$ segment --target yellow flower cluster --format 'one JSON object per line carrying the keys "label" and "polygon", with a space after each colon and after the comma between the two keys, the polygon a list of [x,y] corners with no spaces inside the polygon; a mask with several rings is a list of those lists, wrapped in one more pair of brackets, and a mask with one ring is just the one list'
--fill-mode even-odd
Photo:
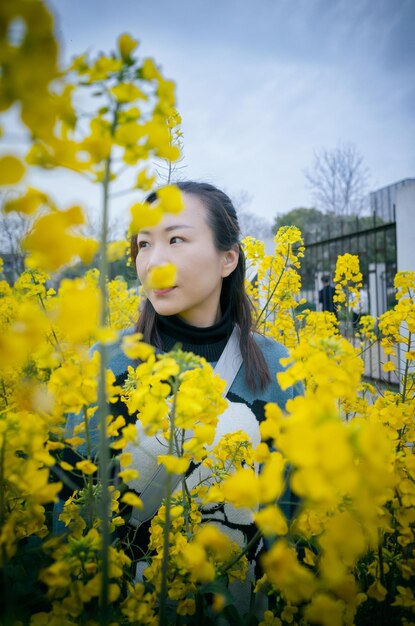
{"label": "yellow flower cluster", "polygon": [[[227,404],[222,395],[224,382],[217,377],[209,363],[202,358],[176,350],[170,353],[159,355],[150,352],[146,361],[140,364],[135,370],[130,367],[125,387],[125,401],[130,413],[139,412],[138,417],[146,434],[164,437],[168,446],[169,442],[172,447],[168,455],[160,459],[170,472],[181,473],[186,470],[191,460],[198,462],[207,455],[206,446],[210,445],[214,438],[218,415],[226,408]],[[174,440],[170,437],[173,431]]]}
{"label": "yellow flower cluster", "polygon": [[[194,613],[195,607],[194,597],[197,592],[197,584],[212,582],[221,571],[226,571],[230,581],[237,579],[243,580],[247,570],[247,563],[246,558],[236,559],[240,553],[240,547],[213,524],[201,524],[201,517],[200,506],[195,499],[191,498],[191,504],[187,505],[187,515],[183,515],[184,509],[183,500],[174,498],[172,502],[172,520],[169,535],[169,544],[168,548],[169,558],[167,575],[168,583],[168,597],[178,603],[178,614],[182,610],[184,602],[192,607],[190,614]],[[152,522],[150,537],[150,548],[156,551],[156,556],[144,572],[146,580],[153,585],[156,591],[160,594],[162,577],[162,556],[164,552],[164,541],[163,532],[165,524],[166,510],[164,504]]]}
{"label": "yellow flower cluster", "polygon": [[358,351],[345,339],[337,335],[327,337],[313,335],[305,332],[300,334],[299,344],[291,352],[290,357],[284,360],[284,364],[289,366],[287,370],[278,375],[278,380],[282,388],[285,389],[300,381],[304,382],[308,390],[313,393],[322,404],[329,406],[330,397],[342,400],[354,400],[363,372],[363,361],[358,355]]}
{"label": "yellow flower cluster", "polygon": [[[225,406],[221,384],[205,360],[177,351],[159,356],[137,336],[125,336],[124,348],[129,357],[143,360],[130,374],[123,393],[131,414],[136,411],[145,431],[165,440],[167,454],[158,457],[169,473],[184,473],[192,460],[209,470],[209,483],[203,481],[189,492],[182,486],[152,521],[150,548],[156,552],[145,570],[146,585],[129,585],[127,597],[120,590],[124,571],[109,575],[108,598],[125,617],[142,615],[143,623],[154,623],[158,618],[157,600],[166,576],[168,598],[175,603],[177,615],[194,615],[199,587],[225,574],[227,580],[246,578],[247,561],[240,548],[216,528],[201,524],[203,507],[216,501],[251,510],[258,529],[271,543],[262,563],[265,573],[257,588],[278,596],[278,613],[267,612],[264,623],[290,615],[291,624],[302,616],[313,620],[321,609],[322,620],[350,624],[368,602],[384,602],[394,576],[402,582],[393,597],[393,606],[412,607],[409,589],[413,574],[412,556],[408,550],[414,539],[415,468],[413,451],[406,443],[413,441],[415,400],[410,375],[401,394],[389,392],[370,403],[362,395],[362,363],[357,349],[341,337],[332,314],[305,311],[298,326],[298,343],[286,360],[287,370],[278,376],[283,388],[302,381],[307,392],[288,404],[286,416],[274,405],[268,405],[261,427],[262,442],[255,450],[242,430],[228,435],[212,448],[217,417]],[[61,518],[70,531],[68,541],[51,548],[53,563],[39,575],[48,587],[52,605],[48,620],[62,614],[72,618],[96,604],[101,583],[98,550],[85,547],[86,573],[69,556],[76,540],[88,547],[97,523],[96,501],[100,494],[88,424],[95,414],[99,354],[89,358],[84,349],[100,334],[88,318],[82,325],[82,309],[99,310],[96,270],[79,279],[62,282],[57,293],[47,287],[48,275],[32,270],[23,274],[12,288],[2,281],[0,303],[2,334],[16,348],[12,368],[3,351],[2,374],[3,389],[2,448],[7,467],[5,502],[19,502],[8,511],[2,525],[3,555],[12,560],[24,537],[47,534],[44,504],[54,500],[61,484],[50,482],[50,469],[63,446],[76,452],[81,444],[88,450],[85,460],[58,462],[68,475],[81,471],[85,486],[67,501]],[[401,323],[409,321],[413,303],[410,278],[397,276],[396,285],[408,285],[399,291],[394,326],[381,320],[380,329],[393,347],[405,340],[410,353],[411,339],[401,331]],[[123,317],[129,306],[133,316],[138,296],[129,294],[125,284],[119,280],[108,283],[110,318],[120,327],[129,322]],[[109,417],[107,431],[117,452],[136,437],[123,418]],[[123,524],[119,503],[140,506],[135,494],[112,491],[111,529]],[[84,412],[84,419],[71,439],[60,437],[66,412]],[[288,487],[302,499],[294,521],[285,516],[283,507]],[[124,452],[120,477],[127,483],[138,475]],[[111,402],[118,393],[112,373],[107,373],[107,399]],[[167,566],[164,559],[167,508],[170,521]],[[355,574],[370,556],[365,582]],[[305,543],[303,560],[299,559],[294,543]],[[21,375],[30,368],[32,378],[21,386]],[[74,315],[79,322],[77,329],[70,326]],[[119,550],[111,558],[120,565]],[[262,464],[261,474],[256,473],[257,462]],[[39,613],[33,623],[43,623]],[[340,415],[355,418],[343,422]]]}
{"label": "yellow flower cluster", "polygon": [[[1,88],[0,93],[0,110],[5,111],[17,103],[20,103],[20,117],[34,136],[44,135],[50,132],[54,122],[53,104],[49,89],[50,82],[58,76],[58,46],[54,36],[52,16],[43,3],[38,1],[30,2],[23,0],[16,0],[16,2],[3,2],[0,11],[1,34],[0,61]],[[25,168],[19,159],[14,156],[2,157],[0,185],[13,185],[18,183],[24,174]]]}
{"label": "yellow flower cluster", "polygon": [[353,307],[358,305],[360,301],[360,295],[359,291],[362,285],[362,275],[360,271],[360,265],[358,256],[347,253],[339,256],[337,260],[334,281],[336,286],[334,300],[340,306],[344,305],[349,310]]}
{"label": "yellow flower cluster", "polygon": [[[18,2],[14,11],[7,11],[4,16],[6,24],[16,19],[26,22],[25,38],[17,49],[14,42],[7,40],[2,48],[1,62],[8,71],[1,77],[21,76],[22,84],[5,84],[4,88],[9,91],[9,100],[3,109],[17,100],[22,101],[23,119],[33,132],[34,141],[26,157],[28,163],[46,168],[63,167],[87,176],[90,180],[104,185],[108,197],[108,187],[119,177],[113,166],[113,162],[122,160],[128,167],[137,167],[135,189],[148,190],[156,179],[142,168],[141,162],[153,157],[174,161],[180,157],[180,150],[176,143],[180,117],[174,107],[174,83],[164,78],[152,59],[137,60],[133,54],[138,44],[129,34],[121,35],[118,42],[118,50],[110,56],[101,55],[93,61],[84,55],[75,59],[68,71],[62,73],[57,81],[56,44],[52,32],[52,19],[40,1],[31,3],[33,12],[27,10],[28,3]],[[97,252],[99,243],[82,235],[80,228],[86,222],[81,208],[76,206],[63,210],[59,209],[40,191],[29,187],[20,197],[7,203],[6,210],[34,216],[34,221],[30,231],[21,244],[28,253],[27,266],[53,272],[76,259],[89,263]],[[179,190],[170,185],[159,191],[157,204],[150,207],[147,203],[135,202],[131,208],[132,219],[131,232],[135,232],[144,225],[156,224],[165,212],[179,212],[183,205]],[[99,113],[91,116],[88,124],[79,116],[74,103],[81,90],[95,90],[98,84],[101,94]],[[18,183],[24,176],[24,167],[14,155],[2,157],[2,175],[1,184],[10,185]],[[120,246],[111,245],[108,251],[110,258],[120,253]],[[42,116],[38,108],[37,95],[42,95]],[[32,69],[41,61],[44,74]],[[31,89],[27,92],[30,76],[36,76]],[[48,51],[47,62],[39,56]],[[54,77],[53,90],[49,83]],[[37,30],[33,26],[34,22],[39,24]]]}
{"label": "yellow flower cluster", "polygon": [[[95,272],[75,281],[62,281],[58,293],[47,287],[48,276],[42,272],[28,271],[20,276],[13,287],[0,279],[0,437],[2,489],[2,530],[0,534],[3,554],[12,555],[18,542],[30,535],[46,533],[44,505],[54,501],[62,485],[58,482],[50,482],[50,468],[57,460],[50,454],[64,447],[59,440],[67,411],[86,410],[88,418],[94,413],[89,407],[97,402],[97,389],[98,353],[91,361],[85,349],[96,339],[99,301]],[[124,326],[128,309],[131,314],[130,325],[137,306],[137,296],[129,294],[121,280],[109,283],[111,296],[110,307],[119,326]],[[109,399],[116,390],[112,373],[107,373],[107,390]],[[79,440],[65,442],[71,446],[79,446]],[[76,435],[83,442],[84,427]]]}
{"label": "yellow flower cluster", "polygon": [[[68,620],[78,620],[84,613],[85,607],[97,611],[102,584],[102,575],[100,566],[102,542],[98,530],[92,527],[85,535],[76,536],[73,533],[67,542],[59,542],[56,547],[51,544],[51,555],[54,562],[40,573],[40,579],[48,588],[48,596],[52,603],[52,609],[47,617],[49,621],[42,621],[43,615],[39,613],[31,623],[37,625],[51,623],[55,620],[63,619]],[[122,580],[126,569],[130,564],[130,559],[120,550],[110,547],[108,552],[109,566],[109,573],[108,598],[110,604],[116,602],[120,596]],[[63,596],[65,601],[60,602]]]}
{"label": "yellow flower cluster", "polygon": [[266,255],[263,243],[258,241],[251,237],[247,237],[242,241],[247,261],[247,270],[248,276],[255,275],[252,279],[246,281],[246,288],[248,293],[258,310],[256,322],[258,330],[263,332],[290,347],[294,345],[296,340],[296,326],[293,311],[298,304],[297,300],[301,286],[301,280],[297,270],[300,266],[300,260],[304,255],[304,249],[302,235],[297,227],[281,227],[274,238],[275,247],[273,255]]}
{"label": "yellow flower cluster", "polygon": [[[402,351],[405,362],[404,369],[406,378],[409,374],[409,363],[415,360],[415,354],[412,344],[412,338],[415,333],[415,306],[414,302],[415,294],[415,272],[401,272],[396,275],[394,283],[397,292],[396,294],[397,302],[393,309],[386,312],[379,317],[379,328],[382,334],[382,338],[381,342],[385,355],[397,355],[398,348]],[[391,360],[383,364],[386,371],[396,369]]]}

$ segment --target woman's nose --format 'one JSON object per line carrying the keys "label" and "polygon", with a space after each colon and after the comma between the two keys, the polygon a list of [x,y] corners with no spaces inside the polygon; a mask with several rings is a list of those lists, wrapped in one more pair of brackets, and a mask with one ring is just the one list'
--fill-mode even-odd
{"label": "woman's nose", "polygon": [[147,258],[147,268],[152,269],[153,267],[163,265],[170,262],[169,254],[168,253],[168,249],[162,244],[155,244],[150,248],[150,253]]}

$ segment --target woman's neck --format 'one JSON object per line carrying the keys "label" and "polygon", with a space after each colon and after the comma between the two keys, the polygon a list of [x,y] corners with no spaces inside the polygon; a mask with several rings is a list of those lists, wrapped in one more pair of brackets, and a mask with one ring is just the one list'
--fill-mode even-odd
{"label": "woman's neck", "polygon": [[222,316],[220,304],[219,302],[215,311],[205,311],[207,310],[196,311],[192,310],[191,314],[187,315],[186,312],[177,315],[178,318],[182,320],[186,323],[196,328],[207,328],[211,327],[220,322]]}
{"label": "woman's neck", "polygon": [[178,316],[157,316],[156,322],[158,333],[161,339],[161,343],[160,347],[165,351],[169,351],[179,342],[182,346],[183,350],[192,352],[204,357],[210,361],[216,361],[219,357],[228,339],[232,332],[233,326],[229,307],[224,312],[223,316],[215,323],[209,326],[202,327],[190,324],[185,320]]}

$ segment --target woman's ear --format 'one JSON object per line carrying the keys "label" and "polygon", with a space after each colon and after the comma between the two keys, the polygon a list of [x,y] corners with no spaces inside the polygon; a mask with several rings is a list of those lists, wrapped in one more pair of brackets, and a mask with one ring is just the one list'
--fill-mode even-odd
{"label": "woman's ear", "polygon": [[230,250],[224,252],[222,266],[222,277],[224,278],[230,275],[234,271],[237,266],[239,258],[239,247],[236,243]]}

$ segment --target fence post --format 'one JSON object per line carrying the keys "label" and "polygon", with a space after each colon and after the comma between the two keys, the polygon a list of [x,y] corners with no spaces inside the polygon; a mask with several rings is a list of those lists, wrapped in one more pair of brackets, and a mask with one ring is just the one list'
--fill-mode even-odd
{"label": "fence post", "polygon": [[[397,271],[415,271],[415,255],[414,251],[415,233],[415,180],[409,182],[398,189],[396,195],[396,203],[395,207],[396,217],[397,262]],[[398,351],[399,374],[400,385],[402,385],[402,379],[406,365],[406,361],[402,349]],[[405,323],[401,329],[401,336],[408,338],[408,328]],[[411,362],[409,368],[410,373],[414,373],[415,369],[415,364]]]}

